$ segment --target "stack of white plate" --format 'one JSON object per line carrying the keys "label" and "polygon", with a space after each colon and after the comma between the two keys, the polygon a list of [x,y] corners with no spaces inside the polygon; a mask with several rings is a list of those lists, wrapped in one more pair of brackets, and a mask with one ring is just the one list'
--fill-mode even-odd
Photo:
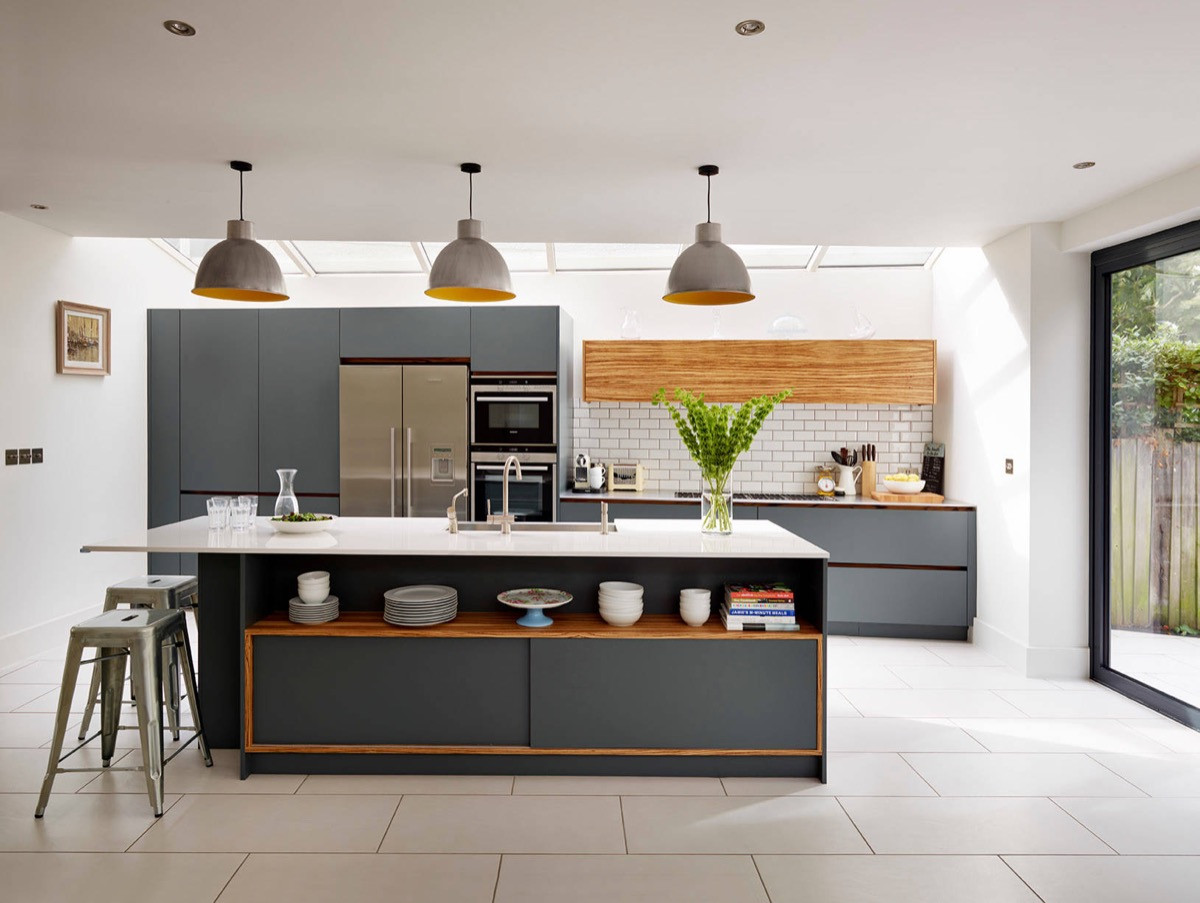
{"label": "stack of white plate", "polygon": [[429,626],[447,622],[456,618],[458,598],[455,588],[442,585],[413,585],[390,589],[384,593],[384,621],[399,626]]}
{"label": "stack of white plate", "polygon": [[331,621],[337,619],[339,615],[339,601],[337,596],[329,595],[323,602],[315,604],[305,602],[298,597],[293,597],[289,603],[289,619],[294,622],[299,623],[317,624]]}
{"label": "stack of white plate", "polygon": [[599,584],[599,610],[601,618],[613,626],[630,626],[640,619],[643,612],[643,597],[644,589],[640,584],[618,581],[610,581]]}

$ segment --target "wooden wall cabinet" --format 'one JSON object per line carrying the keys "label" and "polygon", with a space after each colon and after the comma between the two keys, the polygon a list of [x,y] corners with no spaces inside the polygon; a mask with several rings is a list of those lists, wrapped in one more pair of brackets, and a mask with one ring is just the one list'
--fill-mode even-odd
{"label": "wooden wall cabinet", "polygon": [[650,341],[583,341],[583,401],[649,402],[659,387],[703,392],[710,402],[741,402],[750,397],[792,389],[791,403],[902,404],[932,404],[936,402],[936,340],[764,340]]}

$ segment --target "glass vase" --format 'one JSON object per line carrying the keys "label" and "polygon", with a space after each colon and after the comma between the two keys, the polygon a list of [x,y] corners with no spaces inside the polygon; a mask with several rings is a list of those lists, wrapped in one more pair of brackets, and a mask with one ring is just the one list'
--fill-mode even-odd
{"label": "glass vase", "polygon": [[701,532],[708,534],[727,535],[732,532],[732,510],[733,506],[732,479],[731,472],[710,478],[701,478]]}
{"label": "glass vase", "polygon": [[294,469],[278,469],[276,472],[279,478],[280,486],[280,491],[274,507],[274,517],[280,517],[290,514],[299,513],[298,501],[294,491],[294,480],[298,471]]}

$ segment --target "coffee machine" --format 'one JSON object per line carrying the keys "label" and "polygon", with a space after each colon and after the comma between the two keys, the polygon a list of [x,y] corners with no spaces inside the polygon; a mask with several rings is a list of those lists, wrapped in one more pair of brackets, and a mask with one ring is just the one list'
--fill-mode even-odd
{"label": "coffee machine", "polygon": [[575,456],[572,485],[573,490],[577,492],[584,492],[589,491],[588,474],[591,463],[588,453],[580,453]]}

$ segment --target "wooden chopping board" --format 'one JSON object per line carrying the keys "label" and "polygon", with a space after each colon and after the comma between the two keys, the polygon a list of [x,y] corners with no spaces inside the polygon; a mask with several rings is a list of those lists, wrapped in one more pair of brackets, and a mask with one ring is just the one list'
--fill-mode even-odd
{"label": "wooden chopping board", "polygon": [[876,490],[871,493],[873,499],[883,502],[934,504],[939,504],[945,502],[945,496],[930,492],[923,492],[908,494]]}

